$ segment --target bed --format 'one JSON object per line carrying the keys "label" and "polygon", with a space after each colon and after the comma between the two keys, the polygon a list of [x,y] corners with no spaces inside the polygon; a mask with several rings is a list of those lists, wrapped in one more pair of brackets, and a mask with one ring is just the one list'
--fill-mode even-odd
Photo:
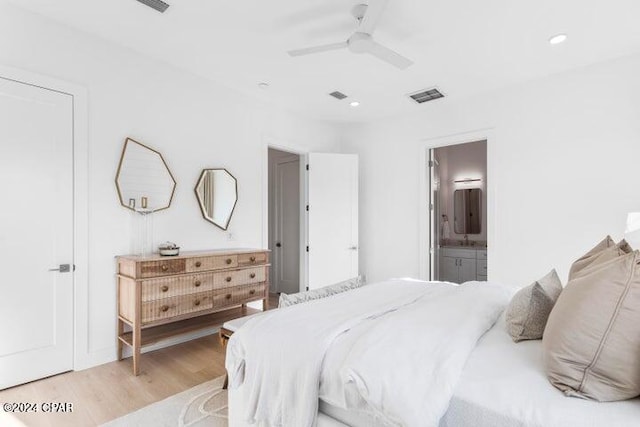
{"label": "bed", "polygon": [[[511,293],[500,293],[499,287],[485,283],[470,283],[451,292],[467,291],[475,299],[485,299],[484,294],[472,294],[482,287],[494,287],[495,291],[490,291],[487,307],[478,316],[472,313],[474,309],[468,302],[461,305],[448,299],[452,285],[413,281],[390,281],[373,294],[382,294],[390,289],[409,289],[410,298],[391,302],[392,309],[370,319],[367,310],[361,309],[367,320],[350,323],[346,329],[330,339],[322,357],[315,389],[317,417],[314,421],[318,427],[350,426],[419,425],[447,427],[558,426],[636,426],[640,419],[640,399],[606,404],[566,397],[550,385],[544,374],[541,353],[541,340],[514,344],[506,332],[503,311]],[[247,413],[255,413],[256,399],[248,395],[248,386],[236,378],[236,384],[229,391],[230,426],[248,426]],[[300,308],[282,312],[277,315],[283,322],[301,315],[309,316],[306,321],[313,324],[313,312],[334,308],[337,313],[343,303],[349,305],[370,291],[354,291]],[[364,351],[364,363],[380,363],[379,372],[364,378],[364,384],[345,380],[345,373],[363,341],[371,352]],[[270,370],[287,363],[291,356],[281,348],[266,359]],[[261,398],[269,407],[283,403],[272,399],[272,393],[264,393]],[[300,400],[289,402],[295,406],[313,398],[300,388]],[[376,395],[391,390],[405,399],[389,403],[390,395]],[[383,337],[399,325],[404,325],[403,331],[389,340]],[[430,290],[416,302],[403,304],[421,292],[420,287]],[[250,333],[245,334],[244,339],[261,345],[265,343]],[[421,410],[403,419],[393,415],[401,412],[411,412],[413,407]],[[448,353],[435,363],[430,360],[439,352]],[[281,425],[303,425],[307,421],[301,423],[279,420]],[[232,355],[229,369],[233,370],[233,360],[239,360]],[[277,379],[288,374],[275,372]],[[375,341],[370,341],[377,334],[382,335]],[[287,381],[283,380],[280,386],[286,388]],[[430,393],[424,394],[424,389],[433,389]]]}

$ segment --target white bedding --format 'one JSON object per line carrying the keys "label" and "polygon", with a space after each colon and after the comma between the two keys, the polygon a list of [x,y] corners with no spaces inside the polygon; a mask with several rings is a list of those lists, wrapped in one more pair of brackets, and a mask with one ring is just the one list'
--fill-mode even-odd
{"label": "white bedding", "polygon": [[[243,387],[245,417],[249,421],[257,421],[266,425],[311,426],[315,420],[319,397],[341,407],[355,408],[372,413],[387,424],[426,426],[435,426],[446,409],[465,362],[479,338],[495,321],[508,301],[508,292],[495,285],[471,283],[461,286],[405,280],[395,280],[371,285],[343,294],[266,314],[249,322],[230,339],[227,357],[227,369],[230,375],[230,388]],[[330,381],[323,377],[319,393],[322,372],[332,372]],[[328,361],[322,369],[325,353]]]}
{"label": "white bedding", "polygon": [[619,402],[603,403],[567,397],[550,384],[544,373],[541,340],[525,341],[516,344],[509,338],[503,315],[493,328],[482,338],[469,358],[459,381],[447,412],[441,422],[441,427],[567,427],[571,426],[590,427],[628,427],[640,425],[640,398]]}

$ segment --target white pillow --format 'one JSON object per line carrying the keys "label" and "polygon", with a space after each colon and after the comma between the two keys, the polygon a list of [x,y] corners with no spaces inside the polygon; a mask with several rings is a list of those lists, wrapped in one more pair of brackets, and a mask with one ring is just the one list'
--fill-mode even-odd
{"label": "white pillow", "polygon": [[309,301],[323,298],[360,287],[366,284],[366,280],[362,275],[357,277],[335,284],[312,290],[288,295],[284,293],[280,294],[279,303],[279,308],[285,307]]}

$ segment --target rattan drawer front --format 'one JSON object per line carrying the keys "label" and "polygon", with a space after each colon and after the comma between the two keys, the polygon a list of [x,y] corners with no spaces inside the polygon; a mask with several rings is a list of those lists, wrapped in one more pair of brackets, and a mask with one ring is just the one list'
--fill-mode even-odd
{"label": "rattan drawer front", "polygon": [[141,317],[142,324],[164,319],[213,308],[212,293],[210,292],[196,293],[198,294],[185,295],[152,301],[142,303]]}
{"label": "rattan drawer front", "polygon": [[214,289],[218,289],[230,287],[234,287],[248,284],[264,282],[266,279],[266,274],[265,267],[257,267],[253,268],[249,268],[240,270],[214,273]]}
{"label": "rattan drawer front", "polygon": [[192,272],[212,270],[237,267],[238,265],[238,255],[213,256],[191,258],[187,260],[186,268],[187,272]]}
{"label": "rattan drawer front", "polygon": [[232,288],[216,290],[213,293],[213,304],[214,308],[218,308],[246,303],[246,302],[264,298],[266,290],[266,286],[263,282],[259,284],[239,286]]}
{"label": "rattan drawer front", "polygon": [[173,259],[175,260],[170,260],[148,261],[140,263],[140,277],[144,278],[183,273],[185,272],[185,259]]}
{"label": "rattan drawer front", "polygon": [[248,254],[242,254],[238,255],[238,266],[245,266],[258,265],[266,263],[267,259],[267,253],[250,253]]}
{"label": "rattan drawer front", "polygon": [[210,291],[213,289],[214,278],[212,273],[207,274],[203,274],[173,277],[160,278],[145,280],[141,282],[142,292],[142,301],[149,301],[181,295],[191,294],[199,292]]}

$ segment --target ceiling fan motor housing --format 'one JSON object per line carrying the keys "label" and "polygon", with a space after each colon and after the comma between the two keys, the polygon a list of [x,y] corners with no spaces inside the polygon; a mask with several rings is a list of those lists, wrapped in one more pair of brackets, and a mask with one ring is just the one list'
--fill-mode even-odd
{"label": "ceiling fan motor housing", "polygon": [[360,32],[355,32],[348,40],[348,47],[351,52],[356,53],[367,53],[371,45],[372,40],[372,36],[368,34]]}

